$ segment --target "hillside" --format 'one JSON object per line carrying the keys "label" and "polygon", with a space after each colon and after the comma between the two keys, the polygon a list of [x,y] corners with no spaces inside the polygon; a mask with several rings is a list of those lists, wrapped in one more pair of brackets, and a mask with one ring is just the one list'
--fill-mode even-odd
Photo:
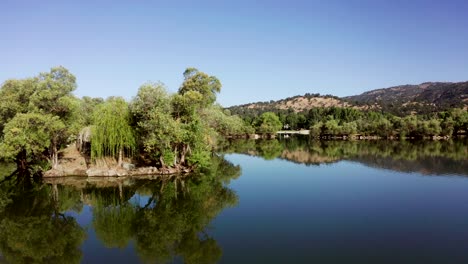
{"label": "hillside", "polygon": [[336,107],[349,107],[363,109],[370,109],[381,110],[398,115],[405,115],[413,113],[425,114],[436,111],[441,111],[453,108],[468,108],[468,82],[451,83],[445,82],[427,82],[417,85],[404,85],[373,90],[357,95],[340,98],[332,95],[308,94],[301,96],[295,96],[276,101],[262,102],[251,103],[237,106],[233,106],[228,108],[233,114],[238,114],[243,115],[250,112],[262,112],[269,111],[288,110],[296,112],[305,112],[313,108],[319,107],[323,108]]}
{"label": "hillside", "polygon": [[374,90],[357,95],[341,98],[351,104],[358,105],[375,106],[389,112],[396,114],[425,113],[435,111],[440,111],[456,107],[463,108],[468,106],[468,82],[451,83],[445,82],[427,82],[417,85],[404,85]]}
{"label": "hillside", "polygon": [[242,105],[234,106],[227,108],[232,114],[236,114],[243,115],[250,112],[261,112],[283,110],[288,110],[296,112],[304,112],[317,107],[323,108],[336,107],[358,107],[351,104],[351,103],[341,99],[339,97],[328,95],[323,96],[319,94],[311,94],[307,93],[306,95],[300,96],[289,97],[278,101],[260,102],[251,103]]}

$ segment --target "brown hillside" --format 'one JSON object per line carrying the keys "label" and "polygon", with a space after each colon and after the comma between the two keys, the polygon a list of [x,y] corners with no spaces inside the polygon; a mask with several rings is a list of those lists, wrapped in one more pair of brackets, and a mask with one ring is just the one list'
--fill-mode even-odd
{"label": "brown hillside", "polygon": [[350,103],[333,97],[326,97],[318,96],[312,97],[300,96],[296,96],[296,97],[284,99],[283,100],[266,103],[254,103],[243,105],[243,107],[250,109],[267,109],[271,108],[285,110],[291,109],[296,112],[306,111],[312,108],[317,107],[353,107]]}

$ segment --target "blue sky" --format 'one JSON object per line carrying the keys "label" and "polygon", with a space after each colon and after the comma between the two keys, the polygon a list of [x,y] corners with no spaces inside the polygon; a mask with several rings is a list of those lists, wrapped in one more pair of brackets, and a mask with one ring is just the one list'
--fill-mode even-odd
{"label": "blue sky", "polygon": [[368,90],[402,84],[415,84],[427,81],[468,81],[468,1],[401,0],[285,1],[114,1],[39,1],[1,0],[0,8],[0,83],[7,79],[28,77],[62,64],[76,75],[78,83],[75,95],[101,97],[120,95],[128,99],[135,95],[140,85],[147,81],[163,81],[170,91],[175,93],[182,81],[182,73],[186,67],[195,67],[219,78],[224,85],[217,101],[225,106],[258,101],[274,100],[309,92],[342,96],[357,94]]}

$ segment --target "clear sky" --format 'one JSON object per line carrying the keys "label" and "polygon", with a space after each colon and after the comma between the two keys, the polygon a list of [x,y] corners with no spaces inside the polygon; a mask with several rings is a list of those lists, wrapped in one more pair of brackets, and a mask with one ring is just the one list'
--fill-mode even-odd
{"label": "clear sky", "polygon": [[0,5],[0,82],[13,78],[33,76],[54,66],[63,65],[77,77],[78,87],[75,94],[79,96],[107,97],[113,95],[121,95],[128,99],[135,95],[140,85],[147,81],[163,81],[170,91],[175,93],[182,81],[182,73],[186,67],[195,67],[220,79],[223,87],[217,101],[225,106],[258,101],[274,100],[306,93],[332,94],[342,96],[357,94],[368,90],[402,84],[415,84],[427,81],[468,81],[468,1],[404,0],[385,1],[381,0],[305,1],[284,0],[280,1],[239,0],[189,1],[106,1],[102,0],[86,1],[44,1],[1,0]]}

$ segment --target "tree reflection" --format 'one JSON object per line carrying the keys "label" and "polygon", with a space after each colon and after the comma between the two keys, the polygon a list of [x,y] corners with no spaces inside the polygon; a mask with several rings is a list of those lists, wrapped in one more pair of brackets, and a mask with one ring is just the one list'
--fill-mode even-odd
{"label": "tree reflection", "polygon": [[210,166],[197,174],[173,176],[162,178],[158,177],[154,180],[115,178],[90,181],[85,178],[44,179],[47,184],[18,185],[15,181],[5,181],[0,186],[0,254],[10,263],[80,263],[82,255],[80,248],[86,234],[73,217],[67,216],[66,212],[81,212],[84,205],[92,206],[92,225],[98,238],[107,248],[126,248],[130,241],[134,241],[136,250],[141,259],[146,262],[169,262],[179,257],[186,263],[215,263],[219,261],[223,251],[216,241],[207,231],[208,224],[226,207],[235,206],[238,202],[238,196],[226,186],[230,180],[239,177],[241,173],[239,166],[235,166],[220,156],[214,155]]}
{"label": "tree reflection", "polygon": [[77,223],[74,218],[63,214],[64,205],[54,199],[52,188],[45,185],[25,184],[17,185],[10,182],[3,182],[0,187],[0,252],[8,263],[79,263],[81,259],[82,254],[79,248],[85,237],[84,231]]}
{"label": "tree reflection", "polygon": [[398,141],[384,140],[362,141],[345,141],[341,140],[329,141],[310,140],[305,136],[296,136],[287,139],[266,141],[262,140],[232,140],[224,142],[219,146],[219,151],[223,153],[240,153],[262,157],[267,160],[277,158],[308,165],[317,165],[336,162],[340,160],[350,160],[359,162],[368,166],[408,172],[416,171],[426,174],[453,174],[468,175],[468,147],[468,139],[441,141]]}
{"label": "tree reflection", "polygon": [[130,240],[135,240],[136,249],[141,259],[147,262],[169,262],[176,256],[182,257],[185,263],[216,263],[222,257],[222,251],[216,241],[206,233],[206,228],[210,222],[214,218],[226,207],[236,205],[238,201],[237,195],[225,186],[227,180],[240,176],[240,167],[234,166],[222,158],[215,156],[209,168],[198,175],[180,176],[162,180],[150,181],[139,181],[131,188],[142,196],[148,196],[148,202],[115,199],[113,204],[102,200],[108,199],[109,195],[94,197],[93,220],[93,225],[99,238],[107,247],[126,247]]}

